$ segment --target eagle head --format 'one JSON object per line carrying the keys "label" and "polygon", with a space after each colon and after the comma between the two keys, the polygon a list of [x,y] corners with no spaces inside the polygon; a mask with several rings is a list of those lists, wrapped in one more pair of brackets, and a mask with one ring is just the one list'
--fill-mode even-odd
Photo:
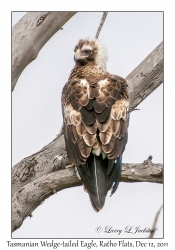
{"label": "eagle head", "polygon": [[94,64],[98,65],[102,67],[106,67],[107,58],[107,54],[106,47],[97,39],[80,39],[74,50],[75,54],[74,53],[74,58],[75,62],[81,65],[85,65],[89,63],[90,62]]}

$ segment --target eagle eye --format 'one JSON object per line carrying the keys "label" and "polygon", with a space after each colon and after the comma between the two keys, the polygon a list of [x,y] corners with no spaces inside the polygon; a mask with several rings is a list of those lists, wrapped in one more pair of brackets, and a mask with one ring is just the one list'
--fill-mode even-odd
{"label": "eagle eye", "polygon": [[87,55],[91,54],[91,50],[85,50],[84,49],[83,54]]}

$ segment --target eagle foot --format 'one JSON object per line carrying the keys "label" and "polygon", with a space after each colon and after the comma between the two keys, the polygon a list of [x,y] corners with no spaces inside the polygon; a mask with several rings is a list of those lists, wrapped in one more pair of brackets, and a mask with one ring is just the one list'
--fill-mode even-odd
{"label": "eagle foot", "polygon": [[75,172],[79,180],[81,180],[81,178],[78,172],[77,167],[76,165],[75,167]]}
{"label": "eagle foot", "polygon": [[75,167],[75,172],[79,180],[80,179],[81,181],[81,178],[78,172],[76,165],[75,166],[72,162],[72,164],[66,166],[66,169],[70,168]]}
{"label": "eagle foot", "polygon": [[71,164],[66,166],[66,170],[68,168],[71,168],[75,166],[73,163]]}

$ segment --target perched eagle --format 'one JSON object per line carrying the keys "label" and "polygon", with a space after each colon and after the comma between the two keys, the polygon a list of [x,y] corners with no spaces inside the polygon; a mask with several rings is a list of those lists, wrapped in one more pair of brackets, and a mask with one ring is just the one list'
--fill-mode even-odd
{"label": "perched eagle", "polygon": [[69,78],[62,91],[62,108],[64,123],[64,132],[66,148],[69,160],[76,166],[86,191],[88,192],[93,207],[97,212],[104,206],[106,195],[111,188],[111,195],[115,192],[118,186],[121,174],[122,157],[128,137],[127,132],[129,121],[129,100],[126,80],[118,76],[110,74],[106,69],[107,56],[105,47],[96,39],[81,39],[75,47],[74,52],[75,66],[72,71]]}

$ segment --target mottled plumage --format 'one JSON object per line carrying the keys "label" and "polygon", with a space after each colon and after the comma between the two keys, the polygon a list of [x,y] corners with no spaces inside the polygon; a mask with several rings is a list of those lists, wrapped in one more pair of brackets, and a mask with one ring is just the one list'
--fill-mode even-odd
{"label": "mottled plumage", "polygon": [[98,211],[103,207],[108,190],[112,188],[112,195],[117,188],[119,182],[121,170],[121,158],[127,142],[127,132],[129,120],[129,106],[127,86],[126,80],[121,77],[107,73],[106,66],[107,57],[105,47],[97,40],[83,40],[81,39],[75,48],[75,59],[76,63],[64,88],[62,94],[62,106],[64,122],[64,133],[67,153],[70,161],[77,166],[79,174],[90,197],[94,209]]}

